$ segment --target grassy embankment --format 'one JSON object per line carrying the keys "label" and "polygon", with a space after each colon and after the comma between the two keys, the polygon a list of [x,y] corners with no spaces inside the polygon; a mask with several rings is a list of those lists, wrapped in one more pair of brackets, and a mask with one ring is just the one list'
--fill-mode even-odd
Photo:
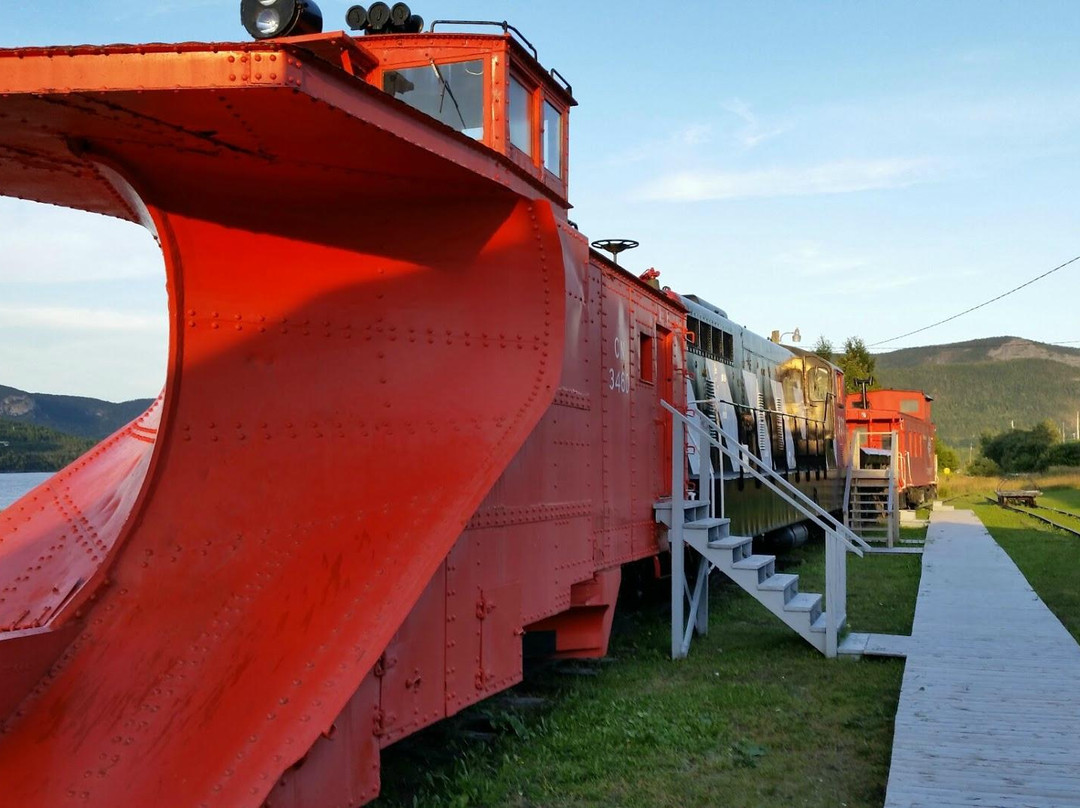
{"label": "grassy embankment", "polygon": [[[558,667],[532,672],[509,699],[495,698],[393,747],[384,754],[384,796],[373,805],[382,808],[405,806],[698,806],[880,806],[883,800],[903,664],[900,660],[827,661],[750,597],[714,575],[710,635],[695,640],[688,660],[673,662],[668,657],[668,616],[662,596],[619,610],[609,664],[587,666],[592,675],[564,675]],[[920,571],[918,555],[851,558],[849,562],[849,614],[853,630],[910,633]],[[800,574],[800,590],[824,592],[824,552],[821,543],[789,553],[782,567]],[[523,696],[542,698],[541,707],[522,708]]]}

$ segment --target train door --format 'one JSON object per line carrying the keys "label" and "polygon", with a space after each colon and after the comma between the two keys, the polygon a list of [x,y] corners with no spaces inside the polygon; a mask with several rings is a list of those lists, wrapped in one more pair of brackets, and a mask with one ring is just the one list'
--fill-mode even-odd
{"label": "train door", "polygon": [[674,397],[675,340],[672,332],[657,323],[655,341],[656,353],[657,408],[661,416],[658,420],[662,465],[662,477],[666,491],[671,491],[672,445],[672,414],[660,406],[661,401],[667,402],[673,406],[677,406]]}

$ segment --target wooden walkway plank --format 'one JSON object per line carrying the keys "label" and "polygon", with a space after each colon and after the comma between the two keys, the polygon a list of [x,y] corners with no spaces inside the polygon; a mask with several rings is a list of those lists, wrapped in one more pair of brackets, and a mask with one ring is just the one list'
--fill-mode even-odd
{"label": "wooden walkway plank", "polygon": [[1036,595],[1015,565],[970,511],[933,511],[923,558],[923,569],[896,720],[885,808],[1080,808],[1080,646]]}

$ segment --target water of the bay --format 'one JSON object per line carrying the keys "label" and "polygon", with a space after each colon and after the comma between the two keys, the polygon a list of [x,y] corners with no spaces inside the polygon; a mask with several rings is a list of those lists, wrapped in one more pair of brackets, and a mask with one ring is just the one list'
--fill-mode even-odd
{"label": "water of the bay", "polygon": [[36,472],[34,473],[0,473],[0,510],[5,508],[29,491],[52,476],[52,472]]}

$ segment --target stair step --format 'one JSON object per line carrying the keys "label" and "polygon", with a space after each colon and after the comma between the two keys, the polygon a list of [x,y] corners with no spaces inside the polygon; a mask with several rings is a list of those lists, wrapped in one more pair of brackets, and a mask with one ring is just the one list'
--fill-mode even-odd
{"label": "stair step", "polygon": [[819,608],[823,597],[819,594],[813,593],[799,593],[785,604],[784,608],[788,611],[798,611],[813,612],[815,608]]}
{"label": "stair step", "polygon": [[730,524],[730,519],[724,518],[705,518],[684,522],[684,530],[707,530],[718,527],[725,527]]}
{"label": "stair step", "polygon": [[759,584],[771,577],[774,573],[775,556],[771,555],[751,555],[741,560],[736,562],[731,565],[733,569],[744,570],[752,570],[757,572],[758,584]]}
{"label": "stair step", "polygon": [[730,535],[723,538],[709,542],[710,549],[726,549],[740,547],[748,543],[752,543],[752,537],[746,536],[736,536]]}
{"label": "stair step", "polygon": [[[698,518],[707,516],[710,505],[708,501],[692,500],[684,500],[683,508],[684,522],[697,520]],[[654,502],[654,520],[663,525],[670,528],[671,524],[672,502],[670,498]]]}
{"label": "stair step", "polygon": [[717,541],[729,535],[729,531],[730,519],[724,518],[715,518],[704,517],[685,522],[683,526],[684,531],[703,533],[707,542]]}
{"label": "stair step", "polygon": [[[777,592],[781,594],[781,603],[785,605],[798,595],[798,575],[778,573],[773,575],[758,583],[757,589],[763,593]],[[764,600],[762,596],[758,600]]]}
{"label": "stair step", "polygon": [[737,562],[749,557],[752,553],[752,537],[742,536],[729,536],[708,542],[708,548],[712,550],[732,550],[732,561]]}
{"label": "stair step", "polygon": [[[811,632],[822,633],[826,632],[826,621],[827,617],[826,612],[823,611],[811,624],[810,628]],[[846,622],[846,615],[838,627],[838,631],[842,630]]]}

